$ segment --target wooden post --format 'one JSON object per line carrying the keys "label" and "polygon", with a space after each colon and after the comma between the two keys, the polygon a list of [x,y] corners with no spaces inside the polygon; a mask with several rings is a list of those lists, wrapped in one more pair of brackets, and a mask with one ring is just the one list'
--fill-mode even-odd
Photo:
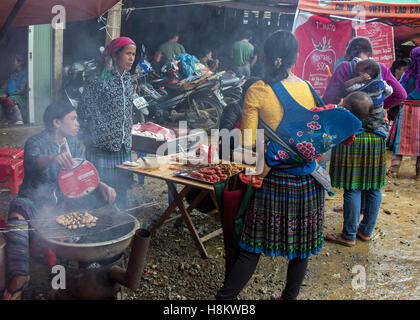
{"label": "wooden post", "polygon": [[53,86],[53,100],[56,102],[60,100],[61,96],[62,81],[63,69],[63,36],[64,30],[61,28],[57,28],[53,30],[54,34],[54,47],[53,62],[54,60],[53,75],[54,79]]}
{"label": "wooden post", "polygon": [[106,35],[105,42],[105,46],[111,41],[116,38],[120,36],[121,28],[121,23],[122,5],[122,0],[121,0],[112,8],[108,11],[107,18]]}

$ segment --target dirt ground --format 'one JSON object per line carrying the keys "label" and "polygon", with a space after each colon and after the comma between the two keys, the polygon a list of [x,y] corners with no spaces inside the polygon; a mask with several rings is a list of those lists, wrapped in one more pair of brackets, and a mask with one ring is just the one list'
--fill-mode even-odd
{"label": "dirt ground", "polygon": [[[394,299],[414,300],[420,298],[420,247],[420,203],[419,196],[420,182],[413,179],[415,160],[411,158],[404,158],[399,179],[388,179],[387,184],[383,189],[383,200],[372,241],[368,242],[357,241],[356,247],[349,248],[326,242],[319,254],[311,257],[299,299],[311,300]],[[151,241],[146,262],[145,271],[139,288],[135,291],[124,290],[124,299],[137,300],[162,299],[178,300],[185,299],[207,299],[215,294],[218,288],[222,285],[224,274],[223,240],[221,235],[206,242],[205,246],[211,257],[207,259],[201,258],[187,229],[183,224],[175,229],[174,222],[169,222],[161,227]],[[283,258],[271,258],[263,256],[253,277],[240,295],[238,299],[268,299],[271,293],[280,292],[285,284],[287,260]],[[136,184],[129,193],[129,203],[133,206],[156,201],[159,206],[145,209],[138,214],[148,216],[151,223],[167,207],[167,188],[164,182],[147,178],[144,185]],[[47,293],[51,288],[50,283],[52,276],[50,267],[34,256],[31,260],[31,283],[28,289],[23,295],[23,299],[45,299]],[[28,136],[40,131],[40,127],[22,127],[18,128],[0,128],[0,147],[23,147],[25,141]],[[336,190],[336,196],[326,198],[325,232],[341,231],[343,214],[334,212],[332,208],[342,203],[342,190]],[[220,227],[219,215],[207,215],[194,210],[192,214],[193,221],[202,237]],[[0,196],[0,216],[6,217],[9,201],[15,197],[7,191],[1,191]],[[356,283],[357,277],[363,276],[364,271],[366,282],[365,287],[360,286],[360,282]],[[388,166],[392,154],[388,152],[387,162]]]}

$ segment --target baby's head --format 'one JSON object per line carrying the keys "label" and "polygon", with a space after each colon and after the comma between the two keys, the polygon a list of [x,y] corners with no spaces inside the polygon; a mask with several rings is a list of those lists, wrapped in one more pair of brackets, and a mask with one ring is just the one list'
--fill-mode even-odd
{"label": "baby's head", "polygon": [[339,106],[343,107],[351,112],[360,120],[364,120],[370,115],[373,110],[374,106],[372,99],[365,93],[360,91],[356,91],[349,94],[343,99],[340,101]]}
{"label": "baby's head", "polygon": [[373,79],[378,77],[380,73],[380,68],[379,64],[372,59],[365,59],[367,60],[362,60],[357,63],[355,69],[356,73],[358,76],[364,74],[362,73],[366,73]]}

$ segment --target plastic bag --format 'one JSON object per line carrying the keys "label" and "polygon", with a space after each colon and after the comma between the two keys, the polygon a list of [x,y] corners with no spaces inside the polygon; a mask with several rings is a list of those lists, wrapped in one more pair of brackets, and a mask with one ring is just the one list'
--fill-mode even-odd
{"label": "plastic bag", "polygon": [[188,77],[194,74],[195,72],[195,64],[199,62],[199,61],[195,56],[188,54],[185,53],[180,55],[175,59],[178,60],[181,62],[182,72],[185,77]]}

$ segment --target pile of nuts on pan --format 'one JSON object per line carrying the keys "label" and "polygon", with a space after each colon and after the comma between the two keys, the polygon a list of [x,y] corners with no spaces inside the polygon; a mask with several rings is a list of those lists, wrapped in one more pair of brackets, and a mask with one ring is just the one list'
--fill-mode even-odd
{"label": "pile of nuts on pan", "polygon": [[90,228],[96,226],[96,221],[97,223],[98,218],[92,215],[87,212],[83,213],[78,213],[74,212],[69,214],[61,215],[56,218],[56,222],[64,226],[68,229],[72,230],[73,229],[81,228],[85,227]]}

